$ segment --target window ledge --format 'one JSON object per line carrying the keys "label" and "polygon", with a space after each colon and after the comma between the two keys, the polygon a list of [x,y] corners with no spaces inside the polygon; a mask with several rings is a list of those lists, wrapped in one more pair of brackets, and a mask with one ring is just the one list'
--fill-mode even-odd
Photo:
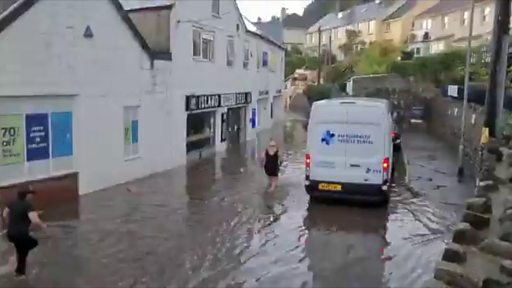
{"label": "window ledge", "polygon": [[125,162],[134,161],[142,157],[139,155],[135,155],[133,156],[129,156],[124,158],[124,160]]}
{"label": "window ledge", "polygon": [[219,18],[221,18],[220,14],[219,14],[212,12],[212,16],[215,18],[221,19]]}
{"label": "window ledge", "polygon": [[193,57],[192,59],[196,62],[203,62],[207,63],[208,62],[213,63],[214,61],[212,60],[204,59],[200,57]]}

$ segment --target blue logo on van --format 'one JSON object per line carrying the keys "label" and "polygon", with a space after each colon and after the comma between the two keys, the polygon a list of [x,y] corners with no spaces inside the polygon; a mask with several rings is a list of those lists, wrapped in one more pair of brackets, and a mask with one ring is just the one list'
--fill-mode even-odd
{"label": "blue logo on van", "polygon": [[335,133],[331,132],[330,130],[326,130],[323,135],[321,139],[321,143],[323,143],[329,146],[335,137],[336,136]]}

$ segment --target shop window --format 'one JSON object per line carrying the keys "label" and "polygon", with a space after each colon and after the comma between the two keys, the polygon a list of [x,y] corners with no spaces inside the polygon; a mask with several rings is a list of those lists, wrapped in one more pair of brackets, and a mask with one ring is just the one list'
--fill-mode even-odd
{"label": "shop window", "polygon": [[186,147],[187,153],[190,152],[200,150],[205,148],[210,147],[215,145],[215,111],[211,112],[193,113],[188,114],[187,119],[187,142]]}
{"label": "shop window", "polygon": [[124,108],[124,154],[125,158],[137,157],[139,154],[139,106],[129,106]]}
{"label": "shop window", "polygon": [[227,59],[226,63],[228,67],[232,67],[234,65],[235,59],[235,41],[233,37],[232,36],[228,36],[227,43],[226,51],[227,55]]}
{"label": "shop window", "polygon": [[193,58],[200,59],[210,61],[214,61],[214,34],[203,31],[198,29],[193,29]]}

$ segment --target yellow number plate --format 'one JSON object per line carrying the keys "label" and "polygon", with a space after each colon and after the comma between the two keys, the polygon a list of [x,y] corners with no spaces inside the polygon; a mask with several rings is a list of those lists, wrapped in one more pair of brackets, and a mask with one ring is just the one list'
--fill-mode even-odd
{"label": "yellow number plate", "polygon": [[340,184],[334,184],[324,183],[320,183],[319,185],[319,189],[323,190],[336,191],[341,191],[342,189],[342,185]]}

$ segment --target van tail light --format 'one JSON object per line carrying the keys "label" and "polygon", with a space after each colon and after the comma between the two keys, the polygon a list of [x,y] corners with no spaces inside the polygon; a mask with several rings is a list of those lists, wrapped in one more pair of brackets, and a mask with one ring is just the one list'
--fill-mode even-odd
{"label": "van tail light", "polygon": [[390,161],[389,157],[385,157],[387,158],[384,158],[382,163],[382,167],[384,171],[385,172],[389,171],[390,165]]}
{"label": "van tail light", "polygon": [[309,169],[311,165],[311,157],[309,153],[306,153],[305,156],[305,165],[306,169]]}

